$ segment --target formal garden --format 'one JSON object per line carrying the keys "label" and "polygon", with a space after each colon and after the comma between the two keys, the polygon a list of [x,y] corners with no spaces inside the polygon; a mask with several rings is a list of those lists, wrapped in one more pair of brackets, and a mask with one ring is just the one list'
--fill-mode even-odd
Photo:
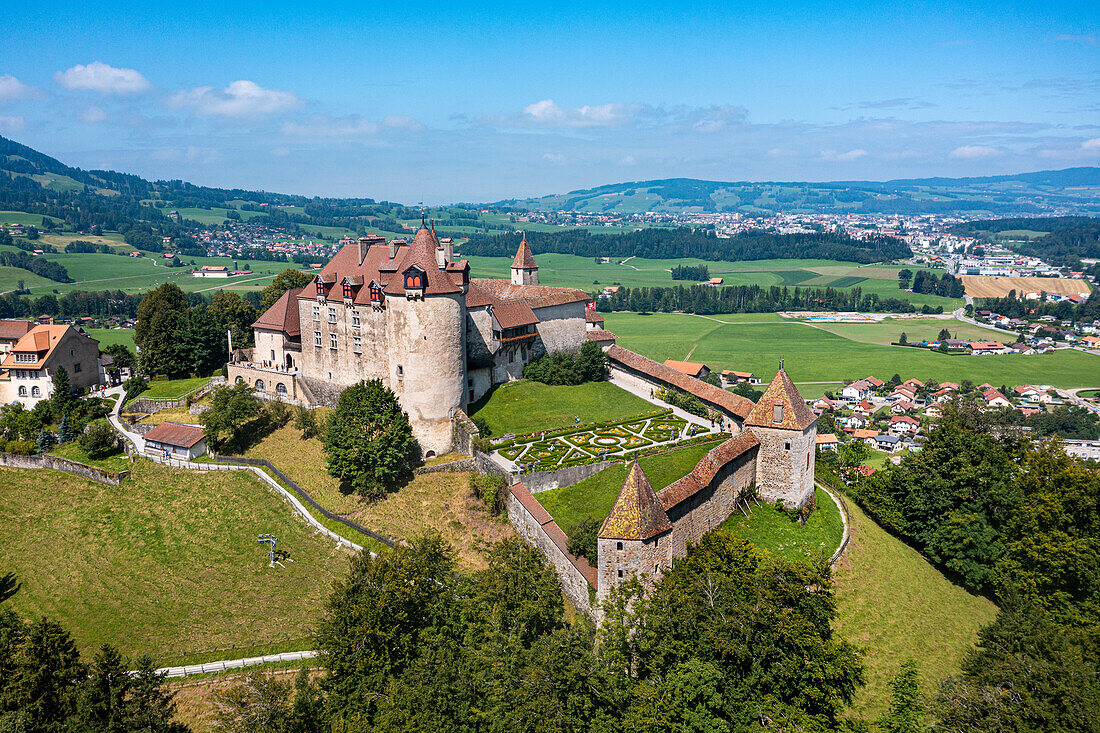
{"label": "formal garden", "polygon": [[496,445],[495,449],[500,456],[515,463],[522,473],[551,470],[607,460],[633,459],[653,448],[713,434],[711,430],[675,416],[669,408],[621,420],[597,423],[552,431],[542,431],[512,437]]}

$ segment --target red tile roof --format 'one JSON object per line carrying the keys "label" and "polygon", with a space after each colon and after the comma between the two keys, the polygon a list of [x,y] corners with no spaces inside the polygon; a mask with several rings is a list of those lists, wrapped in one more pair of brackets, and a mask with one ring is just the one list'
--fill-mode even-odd
{"label": "red tile roof", "polygon": [[696,377],[703,371],[705,365],[701,363],[695,363],[684,361],[680,361],[668,359],[663,364],[689,376]]}
{"label": "red tile roof", "polygon": [[204,439],[204,432],[201,427],[166,421],[156,426],[144,435],[146,441],[154,441],[169,445],[181,447],[190,448]]}
{"label": "red tile roof", "polygon": [[525,487],[521,482],[508,488],[510,492],[530,514],[546,533],[548,537],[567,559],[582,575],[592,588],[596,588],[598,583],[598,572],[585,558],[576,556],[568,551],[568,539],[549,514]]}
{"label": "red tile roof", "polygon": [[721,444],[707,453],[689,474],[661,490],[657,495],[662,509],[666,511],[708,487],[720,470],[734,460],[759,445],[758,439],[749,431],[745,431]]}
{"label": "red tile roof", "polygon": [[593,342],[604,342],[617,340],[617,336],[611,332],[603,329],[595,329],[586,331],[586,340]]}
{"label": "red tile roof", "polygon": [[300,337],[300,317],[298,303],[298,297],[306,288],[299,288],[287,291],[266,311],[252,324],[252,328],[258,328],[279,331],[291,337]]}
{"label": "red tile roof", "polygon": [[526,300],[529,306],[534,309],[583,301],[588,302],[588,296],[584,291],[577,289],[536,285],[515,285],[509,280],[501,279],[477,278],[472,281],[492,296],[503,300],[519,298]]}
{"label": "red tile roof", "polygon": [[22,320],[9,320],[5,319],[0,321],[0,340],[17,340],[37,325],[34,322]]}
{"label": "red tile roof", "polygon": [[502,328],[513,328],[528,325],[538,324],[539,320],[524,300],[500,300],[492,306],[492,313]]}
{"label": "red tile roof", "polygon": [[512,268],[529,269],[538,269],[538,268],[524,234],[518,248],[512,264]]}
{"label": "red tile roof", "polygon": [[586,323],[604,323],[605,319],[603,315],[591,308],[585,308],[585,317]]}
{"label": "red tile roof", "polygon": [[[817,418],[800,394],[793,382],[782,368],[775,376],[745,421],[746,425],[797,430],[803,430],[813,423]],[[774,421],[776,406],[782,406],[780,422]]]}
{"label": "red tile roof", "polygon": [[714,404],[743,419],[753,410],[753,402],[743,397],[688,376],[672,368],[656,362],[617,345],[613,345],[606,352],[611,360],[667,384],[671,385],[710,403]]}

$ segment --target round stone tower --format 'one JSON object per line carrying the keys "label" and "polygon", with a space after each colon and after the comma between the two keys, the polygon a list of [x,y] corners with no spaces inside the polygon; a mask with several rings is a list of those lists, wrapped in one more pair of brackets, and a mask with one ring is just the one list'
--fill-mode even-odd
{"label": "round stone tower", "polygon": [[414,433],[426,458],[451,451],[453,438],[452,415],[455,410],[465,408],[465,295],[461,286],[453,281],[438,265],[435,251],[439,245],[433,232],[422,227],[411,244],[408,255],[385,287],[387,317],[386,322],[386,337],[388,345],[388,382],[409,417]]}

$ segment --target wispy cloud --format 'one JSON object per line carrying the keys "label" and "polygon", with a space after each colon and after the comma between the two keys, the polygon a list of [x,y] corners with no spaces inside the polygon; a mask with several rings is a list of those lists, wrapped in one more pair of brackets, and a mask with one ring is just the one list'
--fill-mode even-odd
{"label": "wispy cloud", "polygon": [[1006,154],[1001,150],[993,147],[978,145],[967,145],[955,148],[949,155],[950,158],[961,160],[980,160],[1001,157]]}
{"label": "wispy cloud", "polygon": [[152,89],[152,84],[139,72],[133,69],[113,67],[102,62],[96,61],[86,65],[76,65],[64,71],[57,72],[54,76],[55,82],[67,89],[77,91],[92,91],[112,95],[125,95],[141,93]]}
{"label": "wispy cloud", "polygon": [[284,135],[296,137],[344,139],[374,135],[379,131],[379,125],[358,115],[350,115],[339,117],[332,117],[320,115],[312,115],[304,120],[287,122],[282,125],[281,130]]}
{"label": "wispy cloud", "polygon": [[912,110],[933,108],[938,106],[930,102],[910,97],[906,97],[875,101],[866,101],[858,103],[858,108],[870,110],[895,109],[907,109]]}
{"label": "wispy cloud", "polygon": [[842,153],[835,150],[822,150],[817,160],[827,162],[850,162],[858,160],[868,155],[868,151],[861,149],[853,149]]}
{"label": "wispy cloud", "polygon": [[39,90],[32,86],[26,84],[10,74],[0,75],[0,103],[28,98],[38,94]]}
{"label": "wispy cloud", "polygon": [[561,107],[549,98],[528,105],[523,109],[520,119],[530,125],[540,127],[565,128],[607,127],[622,124],[633,112],[629,105],[615,103],[599,105],[586,105],[578,107]]}
{"label": "wispy cloud", "polygon": [[1053,40],[1057,41],[1075,43],[1088,46],[1095,46],[1100,45],[1100,39],[1094,34],[1063,34],[1055,36]]}
{"label": "wispy cloud", "polygon": [[209,86],[205,86],[175,93],[168,100],[169,106],[176,108],[189,108],[201,115],[232,117],[258,116],[287,111],[301,105],[302,101],[292,92],[267,89],[251,81],[239,80],[230,83],[224,90],[217,90]]}
{"label": "wispy cloud", "polygon": [[107,115],[105,111],[99,107],[95,106],[91,106],[84,109],[78,114],[78,118],[83,122],[90,124],[95,124],[103,122],[107,120]]}
{"label": "wispy cloud", "polygon": [[25,127],[25,120],[23,116],[0,116],[0,132],[9,133],[14,133],[22,131]]}

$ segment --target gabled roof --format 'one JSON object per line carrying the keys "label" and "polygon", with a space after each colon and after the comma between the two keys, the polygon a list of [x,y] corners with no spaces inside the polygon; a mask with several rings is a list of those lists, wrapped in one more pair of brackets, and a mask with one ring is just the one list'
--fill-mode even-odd
{"label": "gabled roof", "polygon": [[649,481],[637,461],[634,461],[629,468],[627,476],[611,510],[603,523],[598,536],[602,539],[645,540],[671,529],[672,525]]}
{"label": "gabled roof", "polygon": [[759,445],[758,439],[749,431],[745,431],[724,442],[707,453],[689,474],[663,489],[658,494],[662,509],[666,511],[708,487],[721,469],[732,461]]}
{"label": "gabled roof", "polygon": [[146,441],[153,441],[179,447],[190,448],[204,439],[204,432],[201,427],[166,421],[156,426],[144,435]]}
{"label": "gabled roof", "polygon": [[298,295],[306,289],[304,287],[287,291],[253,323],[252,327],[261,329],[279,331],[291,337],[300,337],[300,317],[298,305]]}
{"label": "gabled roof", "polygon": [[663,364],[689,376],[697,377],[705,367],[706,364],[668,359]]}
{"label": "gabled roof", "polygon": [[518,248],[511,267],[521,269],[539,269],[534,259],[524,233]]}
{"label": "gabled roof", "polygon": [[11,320],[5,319],[0,321],[0,340],[17,340],[37,325],[31,321],[19,320]]}
{"label": "gabled roof", "polygon": [[522,300],[499,301],[493,305],[492,311],[493,315],[502,328],[515,328],[520,326],[537,324],[539,321],[530,307]]}
{"label": "gabled roof", "polygon": [[591,308],[585,308],[585,319],[586,323],[604,323],[605,319],[603,315]]}
{"label": "gabled roof", "polygon": [[[423,289],[424,295],[449,294],[460,293],[461,289],[446,273],[440,270],[435,252],[440,245],[434,232],[425,227],[420,228],[409,247],[409,252],[402,267],[398,272],[402,274],[412,268],[418,268],[424,272],[426,281]],[[404,277],[392,277],[383,290],[388,294],[405,294]]]}
{"label": "gabled roof", "polygon": [[[54,352],[56,347],[70,331],[80,337],[92,340],[89,336],[78,329],[68,325],[44,325],[37,325],[21,337],[8,353],[0,366],[8,368],[37,369],[43,367]],[[34,353],[37,357],[35,362],[17,362],[15,356],[16,352],[27,353]]]}
{"label": "gabled roof", "polygon": [[[746,419],[745,424],[748,425],[796,430],[803,430],[813,423],[817,418],[802,397],[787,373],[782,368],[775,376],[762,396]],[[782,406],[781,422],[774,422],[774,406]]]}
{"label": "gabled roof", "polygon": [[589,298],[583,290],[570,288],[536,285],[517,285],[506,279],[486,278],[474,278],[472,283],[477,285],[490,295],[503,300],[522,298],[534,309],[582,301],[587,302]]}
{"label": "gabled roof", "polygon": [[602,329],[592,329],[586,331],[586,341],[595,342],[599,343],[613,341],[617,340],[617,336],[611,332],[601,328]]}
{"label": "gabled roof", "polygon": [[706,401],[716,405],[741,418],[747,416],[753,408],[753,402],[744,397],[688,376],[672,368],[654,361],[614,344],[605,351],[610,359],[641,373],[673,386]]}

